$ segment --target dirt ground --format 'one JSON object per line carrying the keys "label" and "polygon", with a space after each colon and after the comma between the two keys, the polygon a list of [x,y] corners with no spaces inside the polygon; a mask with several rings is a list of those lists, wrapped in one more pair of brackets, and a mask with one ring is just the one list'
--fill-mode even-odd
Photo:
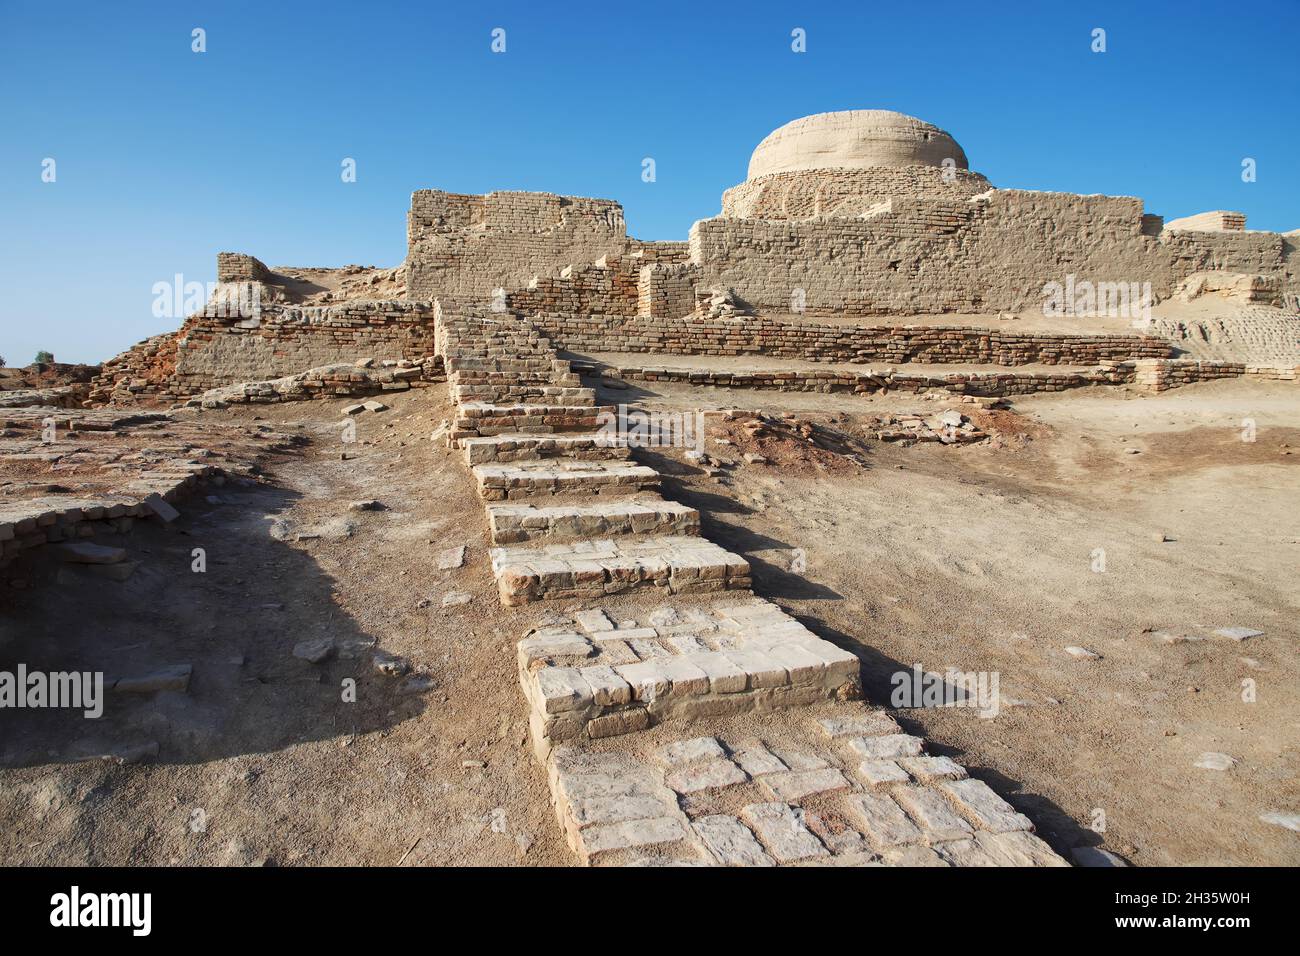
{"label": "dirt ground", "polygon": [[[674,449],[637,452],[668,475],[664,493],[702,509],[706,535],[753,562],[756,591],[862,659],[868,696],[888,704],[893,673],[912,667],[998,672],[1002,706],[991,720],[964,709],[901,710],[900,719],[1027,812],[1055,849],[1098,843],[1140,865],[1300,863],[1300,834],[1259,821],[1260,813],[1300,811],[1297,757],[1297,515],[1300,394],[1291,383],[1204,384],[1148,398],[1094,389],[1020,399],[997,419],[1009,439],[959,447],[871,442],[865,422],[884,414],[974,407],[911,395],[868,397],[661,387],[604,391],[603,399],[658,408],[790,411],[866,443],[865,456],[792,455],[754,440],[767,463],[748,463],[736,425],[713,417],[707,451],[722,467],[701,467]],[[117,541],[143,566],[126,582],[61,578],[52,562],[24,568],[28,588],[0,587],[0,664],[133,675],[178,662],[194,664],[189,692],[111,701],[99,722],[52,711],[9,711],[0,725],[0,864],[571,864],[526,736],[526,713],[514,670],[513,644],[548,608],[501,608],[487,561],[484,512],[462,461],[429,437],[451,412],[442,386],[393,397],[391,410],[360,417],[356,443],[341,442],[339,404],[315,402],[197,414],[219,421],[260,421],[311,440],[279,458],[264,476],[189,499],[173,529],[141,524]],[[327,634],[358,650],[320,666],[293,657],[294,644]],[[366,649],[370,642],[411,662],[410,677],[377,674]],[[134,764],[83,758],[157,741],[159,756]],[[1256,627],[1265,634],[1240,643],[1211,635],[1220,626]],[[439,552],[467,544],[465,567],[438,571]],[[1193,766],[1206,750],[1236,758],[1227,772]],[[448,592],[469,593],[472,603],[442,607]],[[349,504],[373,498],[386,510],[352,511]],[[205,549],[207,571],[193,572],[194,548]],[[1076,660],[1065,647],[1083,646],[1101,657]],[[1255,421],[1255,442],[1242,442],[1242,419]],[[342,700],[346,679],[356,679],[356,703]],[[1206,639],[1166,643],[1160,633]]]}
{"label": "dirt ground", "polygon": [[[429,435],[449,413],[444,387],[393,397],[391,410],[358,420],[356,443],[341,442],[339,403],[307,403],[203,414],[217,420],[256,418],[313,440],[261,482],[228,486],[182,504],[184,515],[172,532],[147,524],[114,541],[145,565],[126,582],[59,583],[54,566],[33,568],[26,590],[5,589],[0,658],[46,669],[102,669],[111,676],[128,676],[187,661],[195,667],[188,694],[170,691],[136,701],[112,699],[99,722],[53,711],[7,711],[0,743],[0,862],[14,864],[569,864],[548,800],[544,780],[525,742],[526,714],[514,670],[513,644],[536,616],[501,608],[487,560],[483,509],[464,464]],[[296,643],[325,635],[358,646],[358,656],[315,666],[291,656]],[[375,672],[365,648],[370,642],[411,662],[413,675],[429,677],[430,690]],[[66,761],[158,740],[161,754],[146,764]],[[438,571],[439,551],[468,544],[464,568]],[[442,597],[451,591],[471,594],[472,604],[443,608]],[[195,547],[206,550],[207,572],[191,571]],[[384,511],[351,511],[350,503],[376,499]],[[342,701],[346,678],[356,679],[356,703]]]}
{"label": "dirt ground", "polygon": [[[958,708],[903,710],[903,723],[967,765],[1033,819],[1056,849],[1099,843],[1137,864],[1297,864],[1300,836],[1257,819],[1267,811],[1295,812],[1300,803],[1296,572],[1300,549],[1298,396],[1289,384],[1218,382],[1144,398],[1118,390],[1091,389],[1017,399],[1017,439],[965,446],[875,444],[865,467],[832,469],[815,465],[743,464],[712,480],[682,473],[675,496],[707,510],[704,534],[752,560],[756,591],[776,600],[817,633],[861,654],[868,696],[888,704],[894,674],[920,663],[927,671],[998,672],[1003,706],[992,720]],[[666,408],[703,406],[790,409],[810,419],[832,415],[848,431],[863,416],[970,407],[951,400],[704,391],[666,386],[641,400]],[[1225,752],[1239,761],[1226,773],[1193,766],[1203,752]],[[1265,635],[1240,643],[1211,635],[1230,625],[1263,630]],[[1076,660],[1064,648],[1081,647],[1101,656]],[[1242,440],[1245,419],[1255,421],[1254,443]],[[732,447],[714,445],[710,455],[737,458]],[[1165,643],[1161,633],[1206,639]]]}

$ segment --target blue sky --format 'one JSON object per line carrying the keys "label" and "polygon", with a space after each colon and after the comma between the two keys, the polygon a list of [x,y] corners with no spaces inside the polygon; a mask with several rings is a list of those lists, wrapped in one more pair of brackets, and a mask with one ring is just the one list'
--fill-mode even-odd
{"label": "blue sky", "polygon": [[[405,212],[412,189],[432,187],[464,192],[527,189],[612,198],[624,204],[631,234],[648,239],[684,239],[693,221],[718,213],[721,191],[743,179],[752,147],[775,127],[810,112],[885,107],[921,117],[952,132],[976,168],[999,186],[1142,196],[1149,211],[1172,217],[1220,207],[1245,211],[1251,228],[1300,228],[1300,72],[1296,68],[1300,0],[1093,2],[737,3],[565,3],[105,3],[0,1],[0,353],[14,366],[49,348],[62,361],[100,361],[181,321],[152,315],[153,285],[181,272],[187,280],[212,281],[218,250],[248,252],[275,266],[397,265],[405,255]],[[207,53],[190,52],[193,28],[207,30]],[[1242,157],[1257,160],[1257,182],[1241,182]],[[494,27],[506,29],[506,54],[490,52]],[[340,181],[343,158],[357,160],[357,182]],[[807,53],[792,53],[790,33],[807,30]],[[657,182],[641,182],[641,160],[656,160]],[[42,160],[56,159],[57,181],[41,182]],[[1106,53],[1089,49],[1097,26],[1106,30]]]}

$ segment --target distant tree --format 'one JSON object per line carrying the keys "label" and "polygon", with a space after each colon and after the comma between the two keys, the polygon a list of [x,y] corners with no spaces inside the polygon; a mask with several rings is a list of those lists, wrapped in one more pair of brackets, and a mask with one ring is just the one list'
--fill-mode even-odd
{"label": "distant tree", "polygon": [[48,351],[42,350],[37,352],[34,361],[37,364],[53,364],[54,360],[54,355]]}
{"label": "distant tree", "polygon": [[3,356],[0,356],[0,368],[2,368],[6,367],[6,361]]}

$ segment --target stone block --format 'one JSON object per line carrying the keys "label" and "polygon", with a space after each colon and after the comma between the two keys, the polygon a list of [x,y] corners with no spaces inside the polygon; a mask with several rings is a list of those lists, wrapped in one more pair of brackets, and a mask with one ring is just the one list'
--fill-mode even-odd
{"label": "stone block", "polygon": [[747,827],[734,817],[723,815],[710,815],[694,820],[692,825],[699,840],[720,864],[726,866],[773,866],[774,862]]}
{"label": "stone block", "polygon": [[837,768],[829,767],[810,771],[775,773],[764,776],[762,783],[774,800],[789,803],[797,803],[811,795],[850,789],[850,783]]}
{"label": "stone block", "polygon": [[921,830],[913,823],[895,801],[889,795],[864,793],[847,795],[843,804],[874,844],[882,849],[897,846],[918,843],[922,840]]}
{"label": "stone block", "polygon": [[780,863],[788,863],[813,858],[829,856],[828,851],[808,829],[798,814],[784,803],[774,802],[744,806],[741,816],[759,837],[773,857]]}

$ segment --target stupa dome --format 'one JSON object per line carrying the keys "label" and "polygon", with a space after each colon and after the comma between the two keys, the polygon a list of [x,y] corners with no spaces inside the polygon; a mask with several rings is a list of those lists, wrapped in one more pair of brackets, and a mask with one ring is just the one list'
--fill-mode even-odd
{"label": "stupa dome", "polygon": [[944,130],[916,118],[889,110],[853,110],[814,114],[787,123],[765,137],[753,152],[748,169],[748,181],[771,174],[822,169],[860,169],[913,166],[941,166],[950,158],[958,169],[968,169],[967,158],[959,144]]}

